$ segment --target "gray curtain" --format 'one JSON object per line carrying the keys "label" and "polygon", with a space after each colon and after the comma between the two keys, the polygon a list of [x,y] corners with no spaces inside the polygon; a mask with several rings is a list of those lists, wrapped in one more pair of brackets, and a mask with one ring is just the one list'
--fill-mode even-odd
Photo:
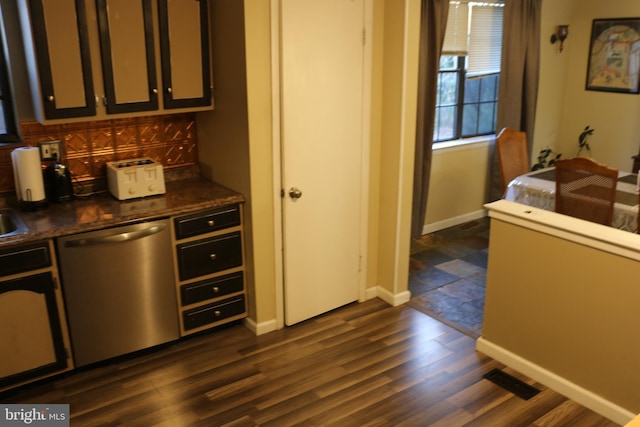
{"label": "gray curtain", "polygon": [[422,9],[420,35],[419,70],[417,117],[416,144],[414,170],[414,179],[411,234],[413,238],[421,235],[425,219],[431,165],[437,83],[439,64],[444,38],[449,7],[449,0],[422,0]]}
{"label": "gray curtain", "polygon": [[[507,127],[526,132],[530,160],[533,140],[539,76],[540,27],[542,7],[542,0],[505,0],[502,55],[499,92],[496,132],[503,128]],[[502,197],[499,167],[494,143],[491,150],[491,178],[489,200],[496,200]]]}

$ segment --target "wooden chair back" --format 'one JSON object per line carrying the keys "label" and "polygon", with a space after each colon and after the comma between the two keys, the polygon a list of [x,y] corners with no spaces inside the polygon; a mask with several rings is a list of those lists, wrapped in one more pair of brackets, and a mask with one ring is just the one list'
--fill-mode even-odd
{"label": "wooden chair back", "polygon": [[496,138],[496,147],[499,161],[502,190],[504,194],[508,185],[513,179],[530,171],[530,165],[527,142],[526,133],[509,128],[503,128],[498,134]]}
{"label": "wooden chair back", "polygon": [[612,222],[618,176],[618,170],[599,163],[590,158],[584,157],[577,157],[573,158],[557,160],[555,164],[556,170],[555,212],[610,226]]}

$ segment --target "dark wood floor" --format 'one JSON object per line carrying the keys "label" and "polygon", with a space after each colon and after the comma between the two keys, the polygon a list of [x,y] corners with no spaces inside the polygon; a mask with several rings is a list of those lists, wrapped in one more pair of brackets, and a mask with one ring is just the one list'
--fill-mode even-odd
{"label": "dark wood floor", "polygon": [[72,426],[153,426],[289,426],[293,425],[380,426],[610,426],[614,424],[552,391],[505,368],[506,372],[525,380],[543,391],[527,402],[482,378],[483,374],[502,365],[475,351],[475,340],[407,306],[392,308],[376,298],[365,303],[351,305],[295,326],[256,337],[240,324],[190,339],[155,352],[64,376],[37,386],[0,396],[2,403],[70,403]]}

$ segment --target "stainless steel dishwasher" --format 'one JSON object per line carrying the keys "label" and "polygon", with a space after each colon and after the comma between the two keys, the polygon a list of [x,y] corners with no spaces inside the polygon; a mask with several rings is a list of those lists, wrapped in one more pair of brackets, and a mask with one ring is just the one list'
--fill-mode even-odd
{"label": "stainless steel dishwasher", "polygon": [[57,245],[61,275],[74,357],[75,366],[82,366],[177,339],[179,335],[179,328],[169,219],[164,219],[57,238]]}

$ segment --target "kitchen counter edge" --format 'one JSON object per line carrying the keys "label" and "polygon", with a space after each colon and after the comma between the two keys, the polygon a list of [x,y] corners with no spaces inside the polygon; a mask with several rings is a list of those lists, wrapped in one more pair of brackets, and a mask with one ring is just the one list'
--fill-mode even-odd
{"label": "kitchen counter edge", "polygon": [[68,235],[167,217],[176,216],[245,202],[243,195],[229,188],[201,177],[175,181],[167,182],[165,194],[123,201],[118,200],[108,192],[84,198],[77,198],[65,203],[50,203],[47,208],[32,212],[21,211],[14,197],[11,201],[5,198],[3,206],[14,210],[29,229],[25,233],[0,237],[0,248],[55,238]]}

